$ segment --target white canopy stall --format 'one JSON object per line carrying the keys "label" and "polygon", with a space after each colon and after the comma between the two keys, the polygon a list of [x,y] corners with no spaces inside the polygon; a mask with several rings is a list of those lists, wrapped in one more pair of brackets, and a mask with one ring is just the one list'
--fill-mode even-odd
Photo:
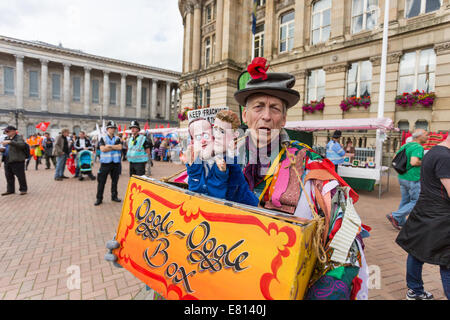
{"label": "white canopy stall", "polygon": [[[379,198],[383,192],[389,190],[389,167],[382,166],[381,161],[382,144],[385,139],[385,133],[390,130],[399,131],[394,126],[393,121],[389,118],[361,118],[359,119],[320,120],[302,121],[295,121],[287,122],[285,128],[292,130],[304,131],[337,130],[345,131],[346,130],[380,130],[381,134],[377,134],[376,152],[375,161],[375,167],[373,168],[348,167],[340,166],[338,168],[338,173],[341,177],[354,178],[373,180],[379,185]],[[382,177],[387,175],[387,186],[385,190],[382,190]]]}

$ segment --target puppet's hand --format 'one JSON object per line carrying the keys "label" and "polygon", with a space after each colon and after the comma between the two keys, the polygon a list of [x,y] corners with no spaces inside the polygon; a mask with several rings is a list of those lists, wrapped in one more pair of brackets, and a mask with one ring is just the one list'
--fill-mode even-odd
{"label": "puppet's hand", "polygon": [[226,163],[225,159],[216,157],[216,164],[220,171],[225,172],[226,170]]}
{"label": "puppet's hand", "polygon": [[194,159],[194,146],[195,145],[192,144],[188,145],[185,157],[186,161],[187,164],[191,165],[193,163]]}

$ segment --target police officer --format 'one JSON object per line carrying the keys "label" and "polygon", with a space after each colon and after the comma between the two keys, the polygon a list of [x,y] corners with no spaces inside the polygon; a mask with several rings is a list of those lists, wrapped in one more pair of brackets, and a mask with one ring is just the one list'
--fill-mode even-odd
{"label": "police officer", "polygon": [[119,179],[121,163],[121,154],[122,144],[120,138],[114,135],[117,128],[116,124],[112,121],[108,121],[106,131],[107,129],[107,135],[101,138],[99,143],[100,149],[100,161],[101,165],[97,177],[98,182],[97,193],[97,201],[95,202],[95,206],[102,204],[104,189],[108,175],[111,175],[112,182],[111,187],[111,193],[112,201],[121,202],[121,201],[118,197],[117,185]]}
{"label": "police officer", "polygon": [[132,135],[128,140],[128,144],[127,159],[130,164],[130,177],[134,174],[140,176],[145,174],[146,165],[150,158],[151,146],[148,140],[145,135],[140,135],[140,127],[138,122],[134,120],[131,123],[129,127],[131,130]]}

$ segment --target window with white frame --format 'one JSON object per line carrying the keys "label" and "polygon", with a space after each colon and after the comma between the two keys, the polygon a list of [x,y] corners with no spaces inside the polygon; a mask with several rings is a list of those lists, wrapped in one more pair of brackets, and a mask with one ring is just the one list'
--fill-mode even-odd
{"label": "window with white frame", "polygon": [[256,3],[257,7],[262,6],[264,6],[266,4],[266,0],[256,0]]}
{"label": "window with white frame", "polygon": [[210,104],[210,89],[205,89],[205,101],[204,106],[209,106]]}
{"label": "window with white frame", "polygon": [[37,97],[39,96],[38,73],[37,71],[29,71],[29,97]]}
{"label": "window with white frame", "polygon": [[4,68],[3,66],[3,70],[4,90],[4,94],[7,95],[14,95],[15,91],[15,86],[14,82],[15,82],[14,68],[5,66]]}
{"label": "window with white frame", "polygon": [[405,18],[409,18],[417,16],[421,14],[427,13],[438,10],[441,6],[442,4],[442,0],[405,0]]}
{"label": "window with white frame", "polygon": [[126,106],[131,106],[132,104],[132,87],[131,85],[127,85],[126,88]]}
{"label": "window with white frame", "polygon": [[325,97],[325,71],[322,69],[318,69],[310,71],[307,81],[307,97],[306,102],[309,103],[312,101],[320,101],[321,99]]}
{"label": "window with white frame", "polygon": [[211,59],[211,38],[209,37],[208,36],[205,40],[205,68],[206,68],[210,65]]}
{"label": "window with white frame", "polygon": [[311,40],[313,45],[316,44],[327,41],[329,39],[331,30],[331,0],[321,0],[314,3],[313,7],[312,18],[312,35]]}
{"label": "window with white frame", "polygon": [[378,8],[378,0],[353,0],[352,7],[352,33],[356,33],[367,30],[372,30],[377,23],[377,15],[379,11]]}
{"label": "window with white frame", "polygon": [[406,92],[412,92],[416,90],[428,92],[434,91],[435,83],[436,55],[433,48],[423,49],[405,53],[400,60],[398,93],[400,94]]}
{"label": "window with white frame", "polygon": [[110,82],[110,105],[116,105],[117,101],[116,96],[116,83],[112,82]]}
{"label": "window with white frame", "polygon": [[95,80],[95,78],[92,82],[92,103],[99,103],[99,80]]}
{"label": "window with white frame", "polygon": [[209,22],[212,21],[213,17],[213,7],[212,9],[213,4],[211,3],[205,6],[205,20],[207,24]]}
{"label": "window with white frame", "polygon": [[81,97],[81,78],[79,77],[73,77],[73,101],[78,102],[80,101]]}
{"label": "window with white frame", "polygon": [[282,15],[280,21],[280,27],[279,34],[280,32],[279,40],[280,38],[279,49],[280,53],[291,51],[293,47],[294,43],[294,25],[295,13],[296,12],[292,11]]}
{"label": "window with white frame", "polygon": [[59,74],[52,74],[52,99],[55,100],[60,100],[61,96],[61,84],[60,86],[61,80],[61,75]]}
{"label": "window with white frame", "polygon": [[366,97],[370,96],[371,92],[372,70],[372,62],[368,61],[362,61],[351,63],[347,72],[347,97]]}
{"label": "window with white frame", "polygon": [[142,107],[146,107],[147,105],[147,89],[146,87],[142,87],[141,94],[141,105]]}
{"label": "window with white frame", "polygon": [[259,24],[261,25],[256,26],[256,31],[254,37],[254,57],[262,57],[264,54],[264,24]]}

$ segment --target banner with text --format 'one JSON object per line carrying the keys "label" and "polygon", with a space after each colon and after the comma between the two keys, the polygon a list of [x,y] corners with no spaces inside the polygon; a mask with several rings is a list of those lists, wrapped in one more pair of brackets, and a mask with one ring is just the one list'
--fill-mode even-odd
{"label": "banner with text", "polygon": [[226,107],[214,107],[198,109],[192,110],[188,112],[188,119],[189,123],[199,118],[203,118],[210,122],[212,124],[214,124],[215,116],[216,118],[217,113],[223,110],[228,110],[229,108],[225,106]]}
{"label": "banner with text", "polygon": [[250,299],[302,299],[316,261],[311,239],[316,227],[315,223],[301,223],[293,218],[260,213],[244,207],[226,205],[219,201],[214,201],[205,197],[189,194],[182,190],[154,180],[148,180],[133,176],[129,182],[116,238],[121,247],[114,250],[120,264],[138,278],[167,299],[231,299],[235,300]]}

